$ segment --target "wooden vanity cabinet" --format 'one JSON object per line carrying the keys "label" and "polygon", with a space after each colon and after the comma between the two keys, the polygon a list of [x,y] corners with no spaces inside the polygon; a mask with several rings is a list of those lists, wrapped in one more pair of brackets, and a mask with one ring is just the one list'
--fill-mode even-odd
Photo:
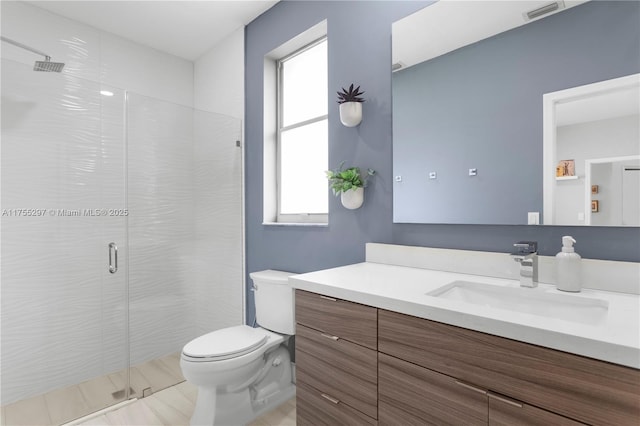
{"label": "wooden vanity cabinet", "polygon": [[379,353],[379,425],[463,425],[516,426],[520,425],[535,426],[578,426],[584,424],[504,396],[402,360]]}
{"label": "wooden vanity cabinet", "polygon": [[298,389],[297,406],[297,424],[377,424],[378,401],[377,344],[377,309],[375,308],[307,292],[296,290],[296,372]]}
{"label": "wooden vanity cabinet", "polygon": [[635,369],[415,317],[307,292],[296,289],[296,320],[297,420],[298,424],[448,425],[535,426],[614,425],[640,425],[640,371]]}
{"label": "wooden vanity cabinet", "polygon": [[[635,369],[470,330],[384,310],[378,310],[379,351],[488,391],[490,412],[489,424],[576,424],[564,422],[566,418],[592,425],[638,425],[640,420],[640,371]],[[545,416],[557,416],[556,421],[537,423],[534,414],[537,409],[543,410]],[[514,404],[503,403],[507,400],[516,400]],[[523,406],[521,410],[516,410],[518,403]],[[491,415],[491,406],[496,411]]]}

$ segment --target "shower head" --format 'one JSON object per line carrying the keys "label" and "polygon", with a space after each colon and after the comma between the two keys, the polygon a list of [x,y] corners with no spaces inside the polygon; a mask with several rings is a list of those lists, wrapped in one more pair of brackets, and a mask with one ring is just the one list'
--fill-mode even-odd
{"label": "shower head", "polygon": [[0,40],[6,42],[15,46],[34,53],[45,57],[45,61],[36,61],[33,69],[34,71],[53,72],[61,72],[65,64],[61,63],[51,62],[51,57],[44,53],[38,50],[26,45],[16,41],[0,35]]}
{"label": "shower head", "polygon": [[34,71],[51,72],[61,72],[64,67],[64,63],[55,62],[51,62],[50,57],[46,56],[45,61],[36,61],[33,69]]}

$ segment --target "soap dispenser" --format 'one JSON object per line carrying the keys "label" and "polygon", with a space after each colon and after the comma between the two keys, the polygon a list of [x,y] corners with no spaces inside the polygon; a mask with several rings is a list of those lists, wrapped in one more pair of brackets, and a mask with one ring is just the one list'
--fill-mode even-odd
{"label": "soap dispenser", "polygon": [[556,285],[558,290],[572,292],[580,292],[582,280],[581,257],[574,249],[573,244],[577,241],[571,236],[562,236],[563,247],[561,252],[556,255]]}

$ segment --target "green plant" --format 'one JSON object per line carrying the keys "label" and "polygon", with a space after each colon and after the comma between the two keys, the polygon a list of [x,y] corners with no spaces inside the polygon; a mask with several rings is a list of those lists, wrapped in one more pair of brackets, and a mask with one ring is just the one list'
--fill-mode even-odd
{"label": "green plant", "polygon": [[354,84],[352,83],[349,87],[349,89],[342,88],[342,92],[337,92],[338,96],[338,103],[341,104],[347,102],[364,102],[365,100],[359,96],[365,93],[360,91],[360,85],[354,89]]}
{"label": "green plant", "polygon": [[330,184],[331,189],[336,196],[342,192],[346,192],[352,189],[356,189],[362,187],[366,187],[368,183],[368,179],[376,173],[374,169],[367,169],[367,174],[364,179],[361,177],[360,168],[356,167],[350,167],[346,169],[343,169],[344,162],[342,162],[337,170],[330,170],[325,172]]}

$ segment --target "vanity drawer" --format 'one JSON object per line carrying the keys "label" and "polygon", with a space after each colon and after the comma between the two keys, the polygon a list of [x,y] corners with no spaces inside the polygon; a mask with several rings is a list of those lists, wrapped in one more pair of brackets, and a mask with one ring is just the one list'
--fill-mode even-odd
{"label": "vanity drawer", "polygon": [[406,315],[379,310],[379,350],[385,353],[502,394],[507,395],[532,405],[590,424],[637,425],[640,417],[640,371],[630,368],[516,341]]}
{"label": "vanity drawer", "polygon": [[419,366],[379,353],[379,425],[395,425],[399,424],[414,425],[487,425],[488,407],[486,391],[458,381],[453,378]]}
{"label": "vanity drawer", "polygon": [[296,290],[295,298],[296,308],[296,319],[298,323],[359,344],[375,350],[377,346],[377,309],[375,308],[300,290]]}
{"label": "vanity drawer", "polygon": [[522,425],[531,426],[586,426],[582,423],[577,422],[565,417],[549,412],[506,397],[489,392],[489,419],[488,426],[518,426]]}
{"label": "vanity drawer", "polygon": [[298,384],[296,387],[296,424],[299,426],[308,425],[312,426],[319,425],[333,426],[338,425],[377,425],[377,421],[335,399],[305,384]]}
{"label": "vanity drawer", "polygon": [[296,367],[297,383],[304,383],[352,407],[373,418],[377,418],[377,352],[340,338],[336,340],[321,332],[298,324],[296,338]]}

